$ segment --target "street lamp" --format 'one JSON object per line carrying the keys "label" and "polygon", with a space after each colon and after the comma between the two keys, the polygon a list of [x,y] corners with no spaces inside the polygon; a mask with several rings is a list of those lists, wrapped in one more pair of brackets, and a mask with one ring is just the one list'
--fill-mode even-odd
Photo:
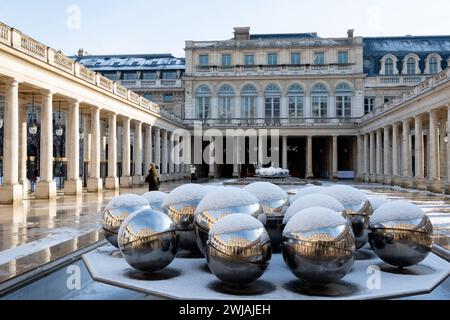
{"label": "street lamp", "polygon": [[55,131],[56,136],[61,137],[63,135],[64,131],[61,125],[61,101],[59,101],[58,118],[58,125]]}
{"label": "street lamp", "polygon": [[30,123],[28,127],[29,134],[33,136],[37,134],[37,127],[35,117],[36,119],[35,110],[35,104],[34,93],[32,93],[32,111],[30,117]]}

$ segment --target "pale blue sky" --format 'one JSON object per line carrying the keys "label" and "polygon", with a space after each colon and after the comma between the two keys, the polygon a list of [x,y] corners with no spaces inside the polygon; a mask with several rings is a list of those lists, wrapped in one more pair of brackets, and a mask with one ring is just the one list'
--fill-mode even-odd
{"label": "pale blue sky", "polygon": [[[421,35],[450,34],[450,0],[435,0],[427,1],[419,0],[284,0],[165,0],[4,0],[0,1],[0,21],[18,29],[44,43],[57,49],[62,49],[65,54],[74,54],[80,48],[85,48],[90,54],[138,53],[172,53],[177,56],[184,56],[184,40],[207,40],[231,38],[233,26],[250,26],[252,33],[318,32],[320,37],[345,36],[347,29],[354,28],[356,35],[372,36],[381,35]],[[73,4],[80,9],[80,29],[74,23],[76,15],[67,13],[68,9],[73,14]]]}

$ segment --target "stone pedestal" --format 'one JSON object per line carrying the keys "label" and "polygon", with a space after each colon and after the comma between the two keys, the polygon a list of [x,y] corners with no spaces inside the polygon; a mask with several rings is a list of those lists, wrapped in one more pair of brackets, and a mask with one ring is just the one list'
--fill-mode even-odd
{"label": "stone pedestal", "polygon": [[37,199],[47,199],[56,197],[57,191],[56,183],[55,181],[47,182],[43,181],[39,181],[36,185],[35,195]]}
{"label": "stone pedestal", "polygon": [[445,184],[445,188],[444,188],[445,190],[443,191],[447,194],[450,194],[450,181],[447,181]]}
{"label": "stone pedestal", "polygon": [[391,185],[393,180],[392,176],[390,175],[385,175],[383,179],[383,184],[387,185]]}
{"label": "stone pedestal", "polygon": [[376,175],[376,183],[378,183],[382,184],[384,181],[384,175],[380,174]]}
{"label": "stone pedestal", "polygon": [[12,203],[21,201],[23,198],[23,190],[22,185],[18,184],[16,185],[4,185],[0,186],[0,204],[12,204]]}
{"label": "stone pedestal", "polygon": [[67,195],[81,195],[83,190],[82,181],[80,180],[69,180],[65,182],[64,187],[64,194]]}
{"label": "stone pedestal", "polygon": [[414,188],[420,190],[426,190],[427,188],[427,183],[425,179],[423,178],[415,178],[414,181]]}
{"label": "stone pedestal", "polygon": [[143,176],[134,176],[133,175],[132,180],[133,185],[140,186],[142,186],[144,182],[144,180]]}
{"label": "stone pedestal", "polygon": [[88,192],[101,192],[103,189],[103,184],[102,179],[97,179],[91,178],[93,179],[89,179],[87,183],[87,188]]}
{"label": "stone pedestal", "polygon": [[367,183],[370,182],[369,178],[369,174],[365,173],[363,175],[363,181]]}
{"label": "stone pedestal", "polygon": [[107,177],[105,180],[105,189],[110,190],[115,190],[119,189],[119,179],[116,177]]}
{"label": "stone pedestal", "polygon": [[29,192],[31,189],[31,182],[27,179],[25,179],[20,182],[22,186],[23,199],[28,198]]}
{"label": "stone pedestal", "polygon": [[397,186],[401,186],[402,184],[402,180],[401,176],[395,175],[394,175],[392,179],[392,185]]}
{"label": "stone pedestal", "polygon": [[369,177],[369,182],[371,183],[375,183],[376,181],[376,175],[374,174],[370,174]]}
{"label": "stone pedestal", "polygon": [[414,187],[414,182],[412,178],[413,177],[403,177],[401,182],[401,186],[404,188],[406,188],[410,189]]}
{"label": "stone pedestal", "polygon": [[131,176],[124,176],[120,177],[120,187],[123,188],[131,188],[133,184],[133,180]]}
{"label": "stone pedestal", "polygon": [[442,193],[443,191],[443,184],[441,180],[434,179],[432,180],[428,180],[427,187],[429,191],[437,193]]}

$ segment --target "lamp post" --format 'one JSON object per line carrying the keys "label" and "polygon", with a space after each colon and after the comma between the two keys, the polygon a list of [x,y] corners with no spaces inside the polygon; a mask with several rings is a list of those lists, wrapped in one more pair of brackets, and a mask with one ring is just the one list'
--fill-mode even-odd
{"label": "lamp post", "polygon": [[64,130],[61,124],[61,101],[58,101],[58,117],[55,132],[57,144],[56,149],[56,161],[55,165],[57,170],[57,174],[59,182],[59,188],[62,189],[63,187],[63,163],[62,159],[64,152],[64,142],[63,140]]}

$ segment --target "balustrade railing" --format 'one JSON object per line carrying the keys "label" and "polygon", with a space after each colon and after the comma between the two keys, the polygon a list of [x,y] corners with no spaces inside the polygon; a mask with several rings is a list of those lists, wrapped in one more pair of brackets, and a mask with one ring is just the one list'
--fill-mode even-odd
{"label": "balustrade railing", "polygon": [[185,123],[192,125],[200,124],[205,127],[309,127],[317,125],[342,126],[357,126],[361,118],[347,117],[329,117],[325,118],[321,117],[313,118],[302,118],[300,117],[296,118],[293,117],[289,118],[197,118],[185,119]]}

